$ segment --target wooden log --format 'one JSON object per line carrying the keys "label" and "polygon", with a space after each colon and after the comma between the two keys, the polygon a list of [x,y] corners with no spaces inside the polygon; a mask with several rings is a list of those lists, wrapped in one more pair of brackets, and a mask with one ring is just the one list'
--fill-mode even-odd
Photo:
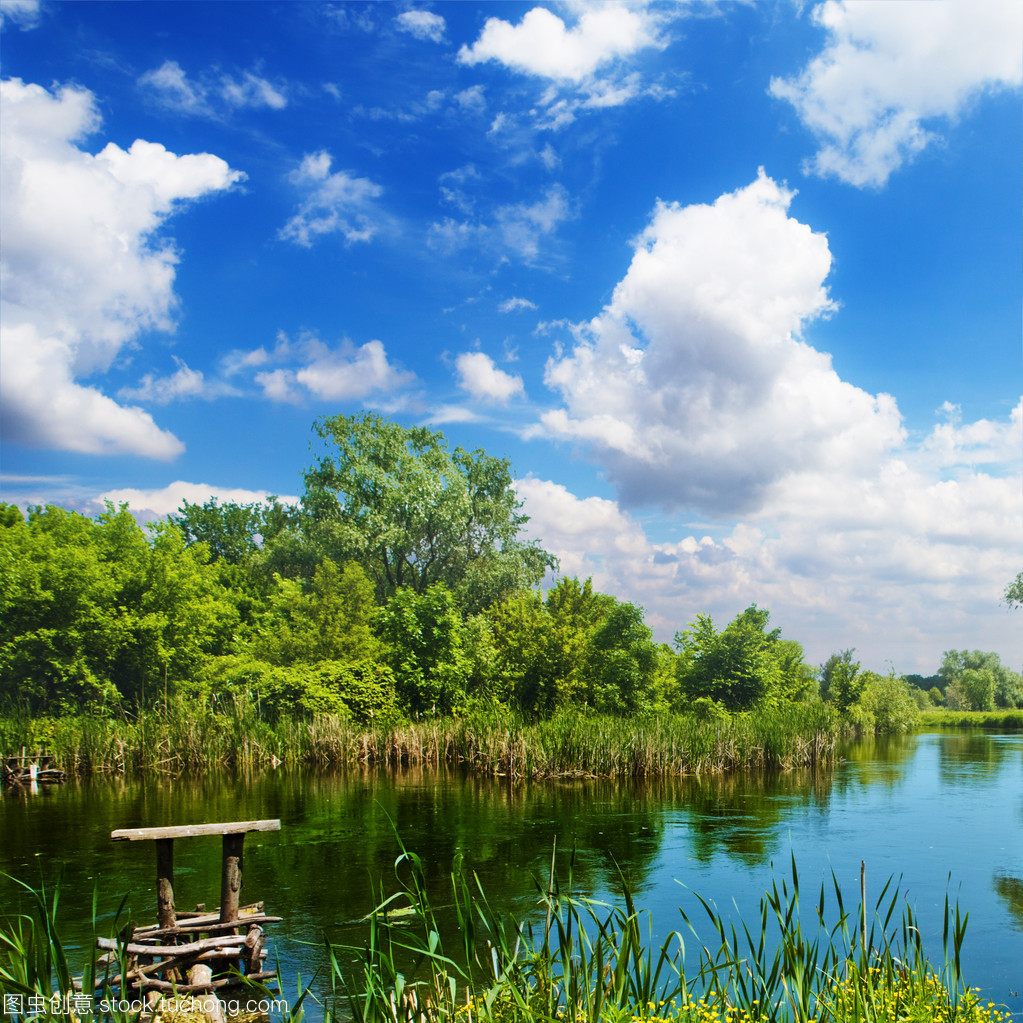
{"label": "wooden log", "polygon": [[214,920],[210,922],[201,922],[189,921],[185,923],[178,923],[174,928],[145,930],[139,928],[135,936],[141,940],[147,940],[199,932],[220,933],[234,933],[238,927],[250,923],[264,924],[282,922],[284,918],[278,916],[260,915],[242,916],[232,922],[222,924]]}
{"label": "wooden log", "polygon": [[175,928],[176,920],[173,887],[173,839],[165,838],[157,841],[156,845],[157,853],[157,905],[159,928]]}
{"label": "wooden log", "polygon": [[[225,1023],[223,1008],[212,987],[208,993],[198,993],[199,1010],[213,1023]],[[206,986],[212,984],[212,969],[206,964],[196,964],[188,973],[189,986]]]}
{"label": "wooden log", "polygon": [[116,952],[123,948],[127,955],[143,955],[152,957],[165,956],[177,956],[195,954],[212,949],[221,948],[240,944],[237,935],[212,937],[184,944],[166,945],[145,944],[133,942],[126,944],[121,943],[114,939],[98,937],[96,940],[97,948]]}
{"label": "wooden log", "polygon": [[237,920],[239,915],[239,897],[242,884],[244,833],[229,832],[223,835],[223,845],[222,874],[220,912],[220,923],[227,923]]}
{"label": "wooden log", "polygon": [[119,829],[111,832],[111,839],[115,841],[125,841],[154,840],[216,835],[243,834],[253,832],[280,831],[280,819],[201,824],[155,828]]}
{"label": "wooden log", "polygon": [[[219,922],[219,912],[205,913],[203,904],[199,904],[196,912],[186,911],[177,912],[178,927],[199,925],[205,923],[215,924]],[[263,913],[264,903],[260,901],[239,908],[239,919],[244,923],[249,916],[254,919]],[[140,936],[161,930],[158,924],[139,926],[135,932]]]}
{"label": "wooden log", "polygon": [[[146,977],[140,980],[137,985],[132,985],[141,991],[146,990],[192,994],[209,992],[208,991],[240,986],[241,982],[235,976],[212,981],[208,984],[195,985],[189,984],[176,984]],[[264,981],[277,978],[276,971],[265,971],[255,974],[249,975],[247,979],[254,981]],[[82,978],[72,978],[72,985],[77,992],[82,990]]]}
{"label": "wooden log", "polygon": [[252,925],[249,929],[244,942],[244,952],[242,956],[245,971],[247,975],[258,971],[261,965],[261,959],[264,954],[265,937],[262,926]]}

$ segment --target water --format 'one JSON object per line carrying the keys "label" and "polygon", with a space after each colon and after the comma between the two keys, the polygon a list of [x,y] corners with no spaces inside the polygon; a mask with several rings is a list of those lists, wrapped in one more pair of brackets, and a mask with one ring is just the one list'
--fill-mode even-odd
{"label": "water", "polygon": [[[243,901],[261,900],[286,922],[271,927],[288,994],[325,964],[320,938],[359,945],[365,932],[359,920],[372,906],[374,893],[394,891],[398,838],[422,857],[435,905],[450,906],[449,872],[457,858],[478,874],[491,901],[525,916],[536,910],[536,877],[546,874],[556,842],[562,868],[574,849],[576,891],[611,901],[620,893],[620,870],[652,916],[655,940],[682,926],[680,906],[700,925],[697,891],[724,913],[754,919],[762,891],[787,875],[795,855],[807,908],[833,870],[850,904],[858,902],[860,860],[867,864],[869,905],[893,874],[920,916],[929,953],[940,958],[942,911],[947,890],[970,915],[963,961],[966,978],[990,999],[1023,1013],[1023,736],[957,732],[858,743],[845,750],[846,762],[822,773],[794,772],[770,778],[738,775],[627,785],[585,780],[525,785],[432,772],[324,774],[278,771],[247,778],[96,780],[0,799],[0,870],[34,886],[61,878],[61,921],[78,957],[89,940],[93,890],[98,890],[100,923],[110,929],[122,895],[139,923],[155,919],[155,852],[152,843],[112,843],[108,835],[117,828],[280,817],[282,831],[246,838]],[[175,842],[175,890],[178,909],[219,903],[220,839],[198,838]],[[0,905],[12,911],[28,905],[16,883],[0,876]]]}

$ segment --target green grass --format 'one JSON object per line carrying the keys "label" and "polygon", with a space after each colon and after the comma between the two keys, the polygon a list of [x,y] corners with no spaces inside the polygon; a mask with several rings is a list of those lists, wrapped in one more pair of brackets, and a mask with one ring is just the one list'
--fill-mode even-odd
{"label": "green grass", "polygon": [[1017,729],[1023,729],[1023,710],[1011,710],[1003,709],[992,711],[962,711],[942,709],[920,711],[918,728],[962,728],[967,727]]}
{"label": "green grass", "polygon": [[[456,923],[444,933],[428,896],[423,866],[417,855],[403,848],[394,866],[399,888],[388,896],[382,889],[360,945],[325,945],[331,970],[316,986],[301,991],[285,1017],[286,1023],[300,1023],[307,997],[321,1000],[326,1023],[675,1023],[997,1023],[1010,1017],[965,986],[960,961],[968,918],[946,898],[942,959],[934,964],[925,955],[914,911],[890,879],[873,905],[847,905],[835,877],[812,893],[813,910],[804,912],[795,860],[789,875],[765,892],[756,918],[733,926],[701,897],[698,921],[681,914],[682,928],[657,944],[650,939],[650,916],[637,907],[627,884],[621,905],[611,906],[574,894],[571,870],[562,878],[553,870],[537,883],[538,908],[531,923],[519,921],[493,908],[477,879],[456,871],[450,876]],[[0,920],[0,992],[46,998],[73,992],[71,974],[56,922],[58,897],[34,892],[35,914]],[[12,1023],[56,1021],[59,1015],[44,1008],[33,1014],[13,1012]],[[250,982],[251,997],[280,997]],[[111,1012],[110,1023],[132,1023],[135,1017]],[[121,991],[101,986],[103,998],[120,997]],[[86,985],[94,982],[93,966],[85,964]],[[90,1012],[82,1012],[83,1023],[94,1023]]]}
{"label": "green grass", "polygon": [[785,769],[833,762],[839,728],[833,712],[821,705],[793,705],[734,715],[724,721],[708,721],[685,715],[618,718],[567,710],[533,725],[504,710],[477,712],[461,718],[433,718],[369,731],[335,715],[318,715],[306,720],[282,719],[272,724],[262,718],[254,705],[229,703],[223,708],[175,705],[125,720],[82,716],[0,719],[0,753],[45,748],[57,765],[72,774],[200,771],[259,767],[280,764],[340,768],[374,765],[391,767],[445,765],[464,768],[483,775],[530,779],[574,775],[620,778],[659,777],[734,770]]}

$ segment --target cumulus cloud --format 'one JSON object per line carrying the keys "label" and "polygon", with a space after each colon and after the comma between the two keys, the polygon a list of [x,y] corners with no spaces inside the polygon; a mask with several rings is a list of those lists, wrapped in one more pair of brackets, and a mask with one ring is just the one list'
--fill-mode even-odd
{"label": "cumulus cloud", "polygon": [[399,29],[410,34],[419,39],[440,42],[443,38],[446,25],[445,19],[441,16],[432,12],[420,9],[403,11],[395,20]]}
{"label": "cumulus cloud", "polygon": [[398,392],[415,381],[415,375],[390,362],[382,342],[374,339],[358,347],[346,338],[333,348],[312,334],[304,334],[294,341],[281,331],[273,349],[260,348],[245,352],[236,350],[228,354],[223,361],[225,376],[232,377],[248,371],[265,397],[276,402],[303,403],[311,398],[322,400],[361,400],[373,394]]}
{"label": "cumulus cloud", "polygon": [[522,377],[509,374],[497,368],[490,356],[481,352],[465,352],[458,356],[455,363],[459,379],[459,386],[477,400],[495,401],[505,405],[511,398],[525,393]]}
{"label": "cumulus cloud", "polygon": [[[137,488],[125,488],[108,490],[99,496],[98,504],[109,501],[118,506],[126,503],[131,511],[143,519],[157,519],[176,513],[183,503],[202,504],[214,499],[221,503],[253,504],[262,502],[272,495],[268,491],[221,487],[204,483],[194,483],[177,480],[162,488],[141,489]],[[281,503],[295,505],[299,500],[297,496],[277,496]]]}
{"label": "cumulus cloud", "polygon": [[177,61],[167,60],[159,67],[146,72],[138,78],[139,85],[150,91],[161,105],[178,112],[191,115],[214,116],[221,107],[238,109],[266,107],[277,111],[287,107],[286,91],[282,85],[275,85],[265,78],[249,70],[237,77],[213,69],[203,72],[198,78],[190,78]]}
{"label": "cumulus cloud", "polygon": [[354,177],[342,171],[331,172],[332,156],[325,151],[305,155],[300,166],[289,175],[289,179],[304,196],[298,211],[280,231],[280,237],[308,248],[322,236],[338,233],[349,243],[369,240],[378,229],[381,218],[373,201],[382,194],[382,188],[366,178]]}
{"label": "cumulus cloud", "polygon": [[172,242],[159,234],[164,222],[187,201],[226,189],[244,177],[213,154],[175,155],[159,144],[137,139],[127,151],[110,142],[96,155],[83,150],[78,143],[99,129],[101,121],[91,92],[68,86],[54,92],[11,78],[0,83],[3,188],[0,207],[3,235],[2,363],[3,429],[9,441],[88,453],[129,453],[167,459],[181,453],[182,443],[139,408],[120,405],[81,378],[106,371],[120,352],[148,331],[174,328],[174,276],[179,254]]}
{"label": "cumulus cloud", "polygon": [[[488,18],[480,35],[472,46],[462,46],[457,57],[460,63],[474,65],[492,61],[546,84],[537,112],[537,122],[541,128],[557,129],[572,122],[580,109],[620,106],[641,95],[664,96],[669,92],[656,85],[646,86],[638,72],[624,72],[623,64],[645,49],[665,47],[660,28],[679,11],[661,8],[656,12],[646,5],[609,3],[584,7],[577,21],[571,28],[548,8],[536,7],[526,12],[517,26],[497,17]],[[492,131],[500,129],[499,121],[495,121]]]}
{"label": "cumulus cloud", "polygon": [[1023,80],[1023,7],[1015,0],[988,0],[980,5],[962,0],[863,2],[859,0],[830,0],[813,8],[813,20],[828,33],[824,49],[795,78],[771,80],[771,93],[793,104],[801,119],[822,144],[806,169],[821,176],[833,175],[855,186],[882,186],[891,174],[936,138],[941,119],[957,116],[982,92],[1018,86]]}
{"label": "cumulus cloud", "polygon": [[471,47],[462,46],[457,57],[462,64],[473,65],[492,60],[518,71],[542,78],[579,83],[591,76],[600,67],[644,48],[658,44],[651,20],[643,9],[609,4],[586,8],[576,25],[569,29],[557,15],[545,8],[537,7],[527,11],[517,26],[496,17],[488,18],[479,38]]}
{"label": "cumulus cloud", "polygon": [[824,283],[832,261],[826,238],[787,214],[793,194],[761,172],[755,182],[708,205],[659,204],[648,227],[637,240],[633,261],[605,309],[579,332],[574,348],[548,361],[545,382],[564,397],[564,406],[542,416],[548,434],[579,440],[605,468],[627,504],[658,503],[667,509],[689,507],[717,513],[743,511],[758,506],[767,487],[790,473],[826,463],[851,464],[869,460],[902,440],[902,426],[893,398],[869,394],[837,377],[828,355],[808,346],[798,335],[807,324],[835,310]]}

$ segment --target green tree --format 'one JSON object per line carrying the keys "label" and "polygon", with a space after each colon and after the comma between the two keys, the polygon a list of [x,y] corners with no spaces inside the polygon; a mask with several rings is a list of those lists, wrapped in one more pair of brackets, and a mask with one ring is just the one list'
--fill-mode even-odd
{"label": "green tree", "polygon": [[678,652],[678,681],[682,692],[689,701],[705,698],[721,703],[727,710],[744,710],[761,701],[773,702],[778,699],[782,676],[781,667],[773,649],[778,638],[777,632],[765,633],[770,613],[752,604],[718,634],[709,615],[700,614],[691,628],[676,634],[675,641]]}
{"label": "green tree", "polygon": [[893,673],[885,676],[866,670],[860,677],[863,687],[859,703],[865,713],[872,720],[875,733],[895,733],[907,731],[914,726],[918,716],[918,708],[910,687],[904,678]]}
{"label": "green tree", "polygon": [[833,653],[821,669],[821,694],[823,699],[833,704],[843,713],[859,701],[864,689],[865,679],[859,675],[861,664],[853,661],[854,647],[838,653]]}
{"label": "green tree", "polygon": [[306,473],[303,503],[310,540],[320,550],[338,560],[358,559],[376,581],[378,600],[385,601],[407,586],[422,596],[436,582],[443,582],[457,597],[466,613],[475,613],[511,592],[536,585],[556,560],[535,542],[523,543],[519,535],[528,518],[520,513],[507,460],[494,458],[481,450],[467,452],[460,448],[450,452],[442,435],[422,427],[407,428],[369,413],[354,417],[337,416],[319,420],[313,429],[329,449]]}
{"label": "green tree", "polygon": [[945,652],[938,672],[946,687],[946,702],[950,709],[984,710],[1023,707],[1023,680],[1020,675],[1002,664],[998,653],[976,650],[951,650]]}
{"label": "green tree", "polygon": [[247,645],[253,656],[273,664],[286,665],[298,662],[335,661],[355,662],[378,660],[382,654],[382,645],[373,630],[376,612],[373,585],[359,565],[350,562],[342,569],[326,558],[316,569],[310,582],[305,586],[299,581],[277,577],[264,612],[259,616]]}
{"label": "green tree", "polygon": [[1018,609],[1023,607],[1023,572],[1019,572],[1016,577],[1006,588],[1003,595],[1003,600],[1009,607]]}
{"label": "green tree", "polygon": [[590,636],[586,675],[589,682],[590,701],[597,710],[607,713],[632,714],[650,704],[658,663],[657,645],[653,642],[651,629],[644,622],[642,609],[633,603],[616,603]]}
{"label": "green tree", "polygon": [[402,706],[411,714],[433,713],[450,714],[464,705],[467,684],[472,664],[464,649],[462,620],[450,590],[442,583],[434,583],[423,594],[409,588],[399,590],[378,613],[379,631],[387,644],[387,657],[394,674],[397,693]]}

